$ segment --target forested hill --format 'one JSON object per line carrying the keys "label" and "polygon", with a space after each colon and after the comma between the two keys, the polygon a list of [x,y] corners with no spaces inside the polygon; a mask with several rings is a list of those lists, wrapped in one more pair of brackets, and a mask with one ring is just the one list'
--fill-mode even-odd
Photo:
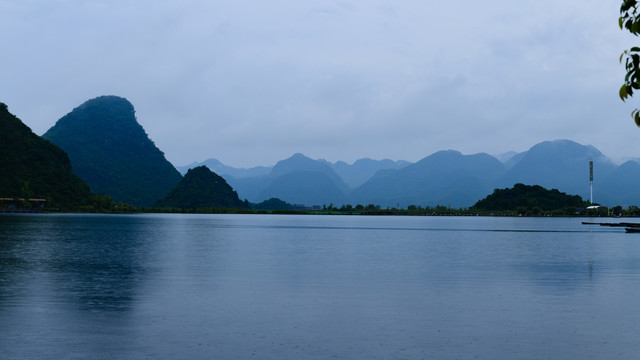
{"label": "forested hill", "polygon": [[88,101],[76,108],[71,112],[58,120],[56,124],[42,136],[59,146],[68,153],[75,173],[88,184],[93,192],[110,195],[114,200],[141,206],[150,206],[170,191],[181,179],[179,172],[165,159],[164,155],[148,137],[141,125],[137,122],[132,104],[124,98],[113,96],[103,96]]}
{"label": "forested hill", "polygon": [[571,195],[561,192],[556,189],[548,190],[540,186],[536,185],[531,186],[518,183],[513,188],[495,189],[493,193],[485,198],[477,202],[472,208],[483,210],[498,211],[515,210],[519,208],[525,208],[531,210],[535,208],[545,211],[564,209],[571,207],[586,207],[587,203],[578,195]]}
{"label": "forested hill", "polygon": [[65,152],[50,142],[37,136],[19,119],[8,111],[7,105],[0,103],[0,166],[1,171],[0,182],[0,198],[39,198],[48,200],[47,208],[56,207],[67,209],[89,203],[90,192],[89,187],[72,172],[69,158]]}
{"label": "forested hill", "polygon": [[156,203],[154,207],[167,208],[183,208],[187,209],[218,208],[249,208],[248,202],[243,202],[239,200],[238,195],[227,183],[223,178],[211,171],[205,166],[200,166],[189,170],[185,176],[167,196]]}

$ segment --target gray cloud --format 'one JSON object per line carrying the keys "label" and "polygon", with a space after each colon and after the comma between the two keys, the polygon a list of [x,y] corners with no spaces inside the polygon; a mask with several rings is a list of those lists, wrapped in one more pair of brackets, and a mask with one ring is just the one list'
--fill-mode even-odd
{"label": "gray cloud", "polygon": [[607,0],[451,2],[437,1],[274,1],[270,2],[172,1],[13,1],[1,0],[0,5],[0,42],[3,46],[0,99],[39,135],[45,131],[61,116],[89,98],[105,94],[125,96],[135,105],[139,121],[170,161],[179,165],[214,157],[234,166],[269,164],[300,151],[311,157],[351,161],[364,156],[417,160],[439,149],[457,149],[466,153],[521,151],[542,140],[566,138],[594,145],[607,154],[620,157],[630,156],[639,135],[628,115],[633,106],[616,100],[624,69],[616,62],[620,52],[637,41],[617,29],[619,1]]}

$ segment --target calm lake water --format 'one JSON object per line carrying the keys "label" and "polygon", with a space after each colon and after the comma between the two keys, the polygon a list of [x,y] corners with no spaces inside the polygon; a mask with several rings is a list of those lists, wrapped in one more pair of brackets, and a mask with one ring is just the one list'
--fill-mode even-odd
{"label": "calm lake water", "polygon": [[640,234],[626,234],[619,228],[580,225],[583,219],[532,218],[213,215],[40,215],[0,215],[0,357],[4,359],[480,359],[638,359],[640,355]]}

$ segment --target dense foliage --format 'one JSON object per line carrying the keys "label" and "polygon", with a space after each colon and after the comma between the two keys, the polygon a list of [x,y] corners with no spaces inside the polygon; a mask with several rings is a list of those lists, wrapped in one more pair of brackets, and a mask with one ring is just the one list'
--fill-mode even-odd
{"label": "dense foliage", "polygon": [[165,159],[164,155],[148,137],[141,125],[137,122],[133,106],[125,99],[114,96],[103,96],[88,101],[63,117],[42,136],[66,151],[69,155],[74,172],[90,186],[93,192],[106,194],[112,197],[114,201],[127,203],[140,206],[150,206],[160,198],[168,193],[181,179],[179,172]]}
{"label": "dense foliage", "polygon": [[294,209],[292,205],[280,199],[276,198],[271,198],[269,199],[257,204],[252,204],[252,208],[256,210],[289,210]]}
{"label": "dense foliage", "polygon": [[[0,182],[0,198],[39,198],[47,200],[46,207],[68,209],[88,204],[90,196],[90,191],[88,186],[72,173],[70,160],[65,152],[50,142],[41,138],[35,134],[19,119],[9,112],[6,104],[0,103],[0,167],[1,171]],[[28,201],[23,206],[29,206]]]}
{"label": "dense foliage", "polygon": [[223,178],[209,170],[206,166],[201,166],[189,170],[185,176],[167,196],[156,203],[154,207],[165,208],[175,208],[196,209],[207,208],[211,209],[218,208],[248,208],[249,204],[240,200],[237,194],[227,183]]}
{"label": "dense foliage", "polygon": [[[634,47],[624,51],[620,57],[620,63],[624,61],[626,73],[625,80],[619,91],[620,98],[624,101],[633,95],[634,90],[640,90],[640,47]],[[623,0],[620,10],[619,25],[622,30],[626,30],[637,37],[640,33],[640,15],[638,12],[638,5],[637,0]],[[632,116],[637,126],[640,126],[640,111],[636,109],[632,112]]]}
{"label": "dense foliage", "polygon": [[548,190],[538,185],[526,185],[519,183],[512,188],[495,189],[493,193],[475,204],[471,209],[495,211],[516,210],[527,213],[532,211],[534,215],[543,211],[548,211],[571,208],[575,209],[588,206],[581,197],[576,195],[571,195],[561,192],[556,189]]}

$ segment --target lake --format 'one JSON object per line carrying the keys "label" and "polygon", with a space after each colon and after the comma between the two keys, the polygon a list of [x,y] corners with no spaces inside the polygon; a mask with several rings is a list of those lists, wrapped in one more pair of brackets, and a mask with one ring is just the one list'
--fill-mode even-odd
{"label": "lake", "polygon": [[640,234],[626,234],[622,228],[580,225],[586,219],[566,218],[294,216],[280,215],[114,215],[0,214],[0,357],[8,359],[482,359],[637,359],[640,355]]}

